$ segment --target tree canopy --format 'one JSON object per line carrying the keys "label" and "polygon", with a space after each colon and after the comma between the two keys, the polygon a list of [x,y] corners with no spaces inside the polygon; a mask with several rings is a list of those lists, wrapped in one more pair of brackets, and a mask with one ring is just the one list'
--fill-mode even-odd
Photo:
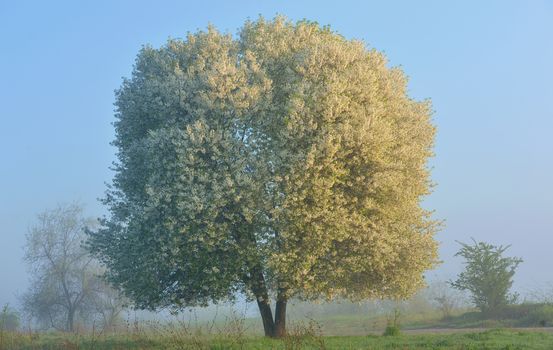
{"label": "tree canopy", "polygon": [[[108,268],[108,277],[140,308],[203,305],[232,297],[239,291],[258,300],[267,335],[282,334],[287,300],[292,297],[311,299],[341,297],[355,299],[409,296],[423,284],[423,273],[437,262],[437,245],[433,237],[437,225],[420,203],[431,187],[427,160],[432,154],[434,132],[429,101],[415,101],[407,95],[407,78],[399,68],[389,68],[383,53],[367,49],[363,42],[343,38],[329,28],[305,20],[294,24],[281,17],[270,20],[247,21],[236,36],[220,33],[213,27],[189,35],[183,40],[170,40],[161,48],[144,47],[138,55],[131,78],[125,80],[116,94],[115,146],[118,150],[114,181],[104,200],[111,214],[102,221],[102,228],[90,236],[89,247]],[[271,295],[277,299],[275,322],[268,306]]]}

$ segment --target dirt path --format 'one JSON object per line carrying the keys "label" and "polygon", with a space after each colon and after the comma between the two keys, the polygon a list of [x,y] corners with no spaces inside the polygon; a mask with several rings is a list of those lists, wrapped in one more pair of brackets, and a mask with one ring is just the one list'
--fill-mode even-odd
{"label": "dirt path", "polygon": [[[438,334],[452,334],[475,333],[488,331],[495,328],[421,328],[419,329],[401,329],[401,334],[415,335]],[[353,336],[376,335],[382,335],[383,330],[367,330],[357,329],[353,330],[351,329],[335,329],[331,330],[325,329],[322,333],[327,336]],[[553,327],[516,327],[510,328],[504,327],[503,329],[511,331],[538,332],[553,333]]]}
{"label": "dirt path", "polygon": [[[403,333],[408,334],[416,335],[421,334],[446,334],[465,333],[469,333],[482,332],[492,329],[490,328],[427,328],[425,329],[408,329],[402,330]],[[553,327],[530,327],[526,328],[522,327],[515,328],[501,328],[513,331],[543,332],[553,333]]]}

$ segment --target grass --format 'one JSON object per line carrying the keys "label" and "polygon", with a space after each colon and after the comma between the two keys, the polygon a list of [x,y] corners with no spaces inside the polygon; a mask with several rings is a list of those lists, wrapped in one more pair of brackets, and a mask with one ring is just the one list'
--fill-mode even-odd
{"label": "grass", "polygon": [[[335,336],[344,335],[350,336],[363,335],[370,333],[379,334],[387,327],[389,316],[384,314],[335,314],[316,317],[316,321],[320,323],[322,330],[325,335],[331,335]],[[471,323],[467,322],[467,326],[463,327],[461,320],[456,323],[448,321],[444,321],[441,313],[437,311],[429,311],[422,313],[406,313],[401,315],[400,320],[403,329],[447,328],[469,328],[475,327]],[[261,322],[255,319],[250,319],[248,324],[252,330],[261,331]],[[451,319],[462,316],[462,311],[458,311]],[[476,327],[482,327],[482,321]],[[479,323],[476,319],[474,323]]]}
{"label": "grass", "polygon": [[[21,349],[36,350],[81,350],[134,349],[138,350],[185,349],[277,349],[287,350],[298,349],[495,349],[553,349],[553,333],[539,328],[553,325],[553,306],[544,304],[522,304],[509,306],[488,317],[473,311],[463,313],[459,311],[444,321],[439,313],[433,312],[395,314],[394,323],[390,323],[390,315],[364,314],[344,314],[324,315],[308,322],[293,321],[288,325],[289,336],[281,340],[266,339],[258,336],[261,332],[260,320],[236,317],[229,317],[223,322],[197,323],[182,320],[175,323],[128,323],[115,334],[106,334],[95,332],[80,334],[18,332],[0,331],[0,350],[17,350]],[[482,332],[471,329],[453,334],[438,333],[431,328],[447,328],[451,330],[466,328],[480,328]],[[390,336],[381,336],[385,327],[401,323],[401,332],[388,332]],[[484,329],[494,327],[538,327],[532,330]]]}
{"label": "grass", "polygon": [[426,317],[414,322],[409,322],[409,329],[426,328],[487,328],[532,327],[549,327],[553,326],[553,305],[547,304],[537,304],[523,304],[509,305],[504,307],[490,315],[485,315],[477,311],[471,311],[457,314],[447,319],[438,319],[430,317]]}
{"label": "grass", "polygon": [[[423,312],[402,314],[400,319],[402,328],[410,330],[440,328],[456,329],[471,328],[483,328],[490,329],[495,328],[530,327],[534,328],[545,327],[553,327],[553,305],[547,304],[519,304],[506,306],[492,315],[487,316],[475,310],[458,310],[445,320],[439,311],[430,310]],[[386,328],[388,319],[387,315],[353,314],[326,315],[317,319],[320,323],[324,334],[329,335],[363,335],[369,333],[379,333]]]}
{"label": "grass", "polygon": [[553,349],[553,334],[540,332],[526,332],[503,330],[498,329],[477,333],[451,334],[402,335],[393,337],[377,336],[323,337],[311,335],[304,335],[300,337],[291,336],[283,340],[278,340],[255,337],[234,338],[236,337],[175,338],[168,335],[162,336],[128,335],[123,334],[97,337],[90,335],[77,335],[53,334],[29,335],[12,333],[11,343],[4,343],[0,349],[5,350],[27,349],[32,350],[52,350],[56,349],[65,350],[99,350],[134,349],[138,350],[185,349],[280,349],[284,350],[293,349],[413,349],[444,349],[467,350],[486,349],[490,350],[499,349],[505,350],[524,349]]}

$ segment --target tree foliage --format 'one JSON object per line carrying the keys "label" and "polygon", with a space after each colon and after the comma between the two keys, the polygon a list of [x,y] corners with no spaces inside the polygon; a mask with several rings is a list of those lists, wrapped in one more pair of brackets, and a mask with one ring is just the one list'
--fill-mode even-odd
{"label": "tree foliage", "polygon": [[[51,328],[68,331],[74,331],[77,322],[84,323],[88,321],[93,321],[97,318],[99,310],[97,306],[102,304],[109,294],[110,298],[114,292],[100,277],[102,272],[98,264],[82,246],[85,237],[84,232],[86,228],[93,228],[96,224],[96,220],[84,218],[82,214],[82,207],[76,203],[61,205],[54,209],[45,211],[38,215],[38,222],[31,228],[26,240],[24,260],[29,264],[31,276],[31,284],[28,290],[22,297],[22,301],[25,312],[40,324],[44,328]],[[102,312],[110,312],[105,307]]]}
{"label": "tree foliage", "polygon": [[112,213],[102,221],[102,228],[89,238],[90,248],[108,268],[108,276],[141,308],[202,305],[233,297],[239,291],[256,298],[269,336],[274,325],[277,336],[283,330],[273,323],[268,297],[276,296],[276,324],[285,318],[286,302],[291,297],[307,299],[406,297],[423,285],[422,273],[436,263],[435,223],[420,205],[421,197],[429,193],[430,183],[426,160],[432,155],[433,131],[429,101],[417,102],[407,96],[407,79],[400,69],[387,67],[385,56],[360,42],[347,40],[326,27],[305,20],[294,24],[280,17],[273,20],[247,21],[236,37],[220,33],[214,28],[188,35],[185,40],[170,40],[161,48],[144,47],[138,55],[131,78],[124,80],[116,95],[115,145],[118,150],[114,181],[104,201]]}
{"label": "tree foliage", "polygon": [[452,286],[460,290],[465,290],[471,293],[472,302],[483,312],[488,313],[496,311],[502,306],[510,304],[516,301],[518,295],[509,293],[513,283],[513,277],[518,266],[523,260],[517,257],[507,257],[503,256],[504,252],[511,246],[495,246],[491,244],[483,242],[476,242],[474,239],[472,245],[459,242],[462,247],[456,255],[465,258],[465,270],[459,274],[457,280],[451,283]]}

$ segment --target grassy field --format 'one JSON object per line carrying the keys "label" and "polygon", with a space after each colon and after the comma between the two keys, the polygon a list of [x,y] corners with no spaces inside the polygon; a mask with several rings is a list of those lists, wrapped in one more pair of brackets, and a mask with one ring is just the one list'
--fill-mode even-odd
{"label": "grassy field", "polygon": [[[442,313],[431,309],[402,314],[399,321],[403,330],[448,329],[477,329],[514,328],[540,328],[553,326],[553,306],[537,304],[521,304],[507,307],[494,316],[485,317],[480,312],[470,309],[456,310],[451,316],[444,320]],[[328,336],[357,336],[371,334],[382,334],[391,315],[366,313],[352,314],[339,313],[334,315],[313,316],[319,326],[322,333]],[[261,334],[262,330],[261,321],[257,318],[247,318],[244,326],[250,335]],[[298,318],[294,320],[302,320]]]}
{"label": "grassy field", "polygon": [[309,335],[294,335],[282,340],[267,339],[259,337],[234,336],[222,337],[213,337],[191,336],[181,337],[177,335],[151,336],[123,334],[109,336],[46,334],[37,335],[13,334],[5,334],[0,345],[0,350],[23,349],[36,350],[59,349],[75,350],[140,349],[146,350],[171,349],[324,349],[473,349],[510,349],[553,349],[553,334],[544,332],[502,330],[498,329],[481,332],[456,334],[435,334],[403,335],[395,337],[374,336],[324,337]]}
{"label": "grassy field", "polygon": [[[400,336],[381,337],[390,315],[361,313],[357,314],[327,314],[312,318],[307,315],[302,320],[292,319],[288,326],[289,336],[280,340],[265,339],[259,336],[262,332],[261,322],[258,318],[230,317],[210,322],[195,322],[185,319],[175,322],[126,322],[114,335],[88,331],[78,334],[0,331],[0,350],[33,349],[91,350],[122,349],[141,349],[145,350],[172,349],[377,349],[553,349],[553,309],[551,305],[523,304],[506,307],[491,318],[473,310],[459,310],[445,321],[439,312],[428,310],[424,312],[402,314],[400,322],[402,331]],[[517,330],[510,327],[524,327]]]}

